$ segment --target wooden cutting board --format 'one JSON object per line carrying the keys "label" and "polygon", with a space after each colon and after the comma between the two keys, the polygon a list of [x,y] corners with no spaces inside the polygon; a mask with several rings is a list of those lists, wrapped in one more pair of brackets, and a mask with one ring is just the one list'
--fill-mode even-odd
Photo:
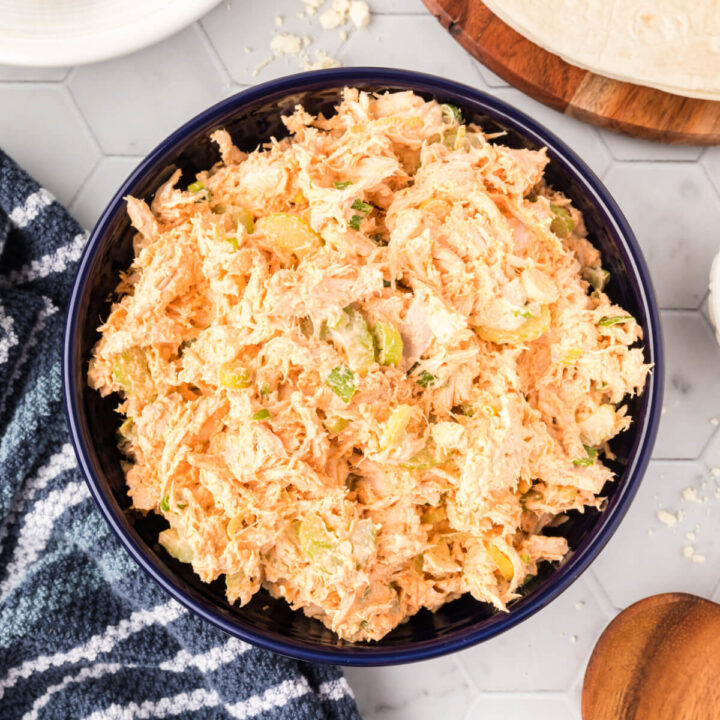
{"label": "wooden cutting board", "polygon": [[475,57],[506,81],[538,100],[570,116],[613,130],[660,142],[705,145],[720,144],[720,102],[683,97],[654,89],[610,79],[576,67],[529,41],[503,22],[478,0],[422,0],[428,8],[459,43]]}
{"label": "wooden cutting board", "polygon": [[720,716],[720,604],[686,593],[668,593],[647,598],[632,605],[617,616],[604,631],[595,647],[585,674],[582,695],[582,720],[718,720]]}

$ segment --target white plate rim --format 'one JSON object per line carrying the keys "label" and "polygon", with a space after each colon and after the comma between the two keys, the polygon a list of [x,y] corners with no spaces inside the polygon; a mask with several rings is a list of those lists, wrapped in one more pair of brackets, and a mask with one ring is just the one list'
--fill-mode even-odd
{"label": "white plate rim", "polygon": [[[28,32],[18,31],[18,26],[10,27],[7,22],[0,18],[0,64],[30,67],[66,67],[102,61],[133,52],[153,44],[178,32],[203,16],[222,0],[139,0],[135,2],[121,0],[126,8],[130,5],[141,9],[134,18],[131,12],[126,13],[127,21],[103,27],[102,17],[95,18],[94,26],[83,27],[79,26],[75,32],[57,24],[53,27],[52,15],[48,15],[48,26],[38,26],[36,14],[28,13],[27,22]],[[4,9],[0,1],[0,14]],[[59,34],[58,27],[64,32]],[[18,17],[13,18],[17,24]]]}

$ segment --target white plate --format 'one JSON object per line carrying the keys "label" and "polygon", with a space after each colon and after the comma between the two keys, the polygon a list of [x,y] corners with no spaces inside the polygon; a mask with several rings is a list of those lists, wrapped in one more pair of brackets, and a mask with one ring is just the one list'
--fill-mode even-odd
{"label": "white plate", "polygon": [[156,42],[186,27],[218,4],[219,0],[0,0],[0,63],[27,66],[65,66],[95,62],[131,52]]}

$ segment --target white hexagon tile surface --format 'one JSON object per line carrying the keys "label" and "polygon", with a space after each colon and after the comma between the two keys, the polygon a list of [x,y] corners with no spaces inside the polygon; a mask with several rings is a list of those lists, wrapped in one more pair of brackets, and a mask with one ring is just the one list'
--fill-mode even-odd
{"label": "white hexagon tile surface", "polygon": [[477,86],[523,109],[560,136],[604,179],[631,223],[646,254],[661,305],[667,362],[665,406],[653,461],[626,519],[588,572],[544,610],[498,638],[459,654],[411,666],[376,669],[350,669],[347,674],[367,720],[579,720],[579,694],[584,668],[597,636],[618,610],[648,594],[681,589],[720,599],[720,357],[704,309],[710,260],[720,247],[720,150],[665,146],[607,133],[564,116],[524,96],[466,54],[416,0],[370,0],[373,13],[369,27],[321,30],[318,15],[298,17],[304,6],[299,0],[278,0],[274,3],[234,0],[222,3],[199,23],[153,47],[107,62],[75,69],[23,69],[0,66],[0,143],[90,227],[117,188],[146,152],[189,117],[244,86],[303,69],[299,57],[287,54],[259,67],[271,54],[269,45],[274,34],[308,35],[307,59],[314,63],[318,49],[349,65],[398,66],[437,74]]}

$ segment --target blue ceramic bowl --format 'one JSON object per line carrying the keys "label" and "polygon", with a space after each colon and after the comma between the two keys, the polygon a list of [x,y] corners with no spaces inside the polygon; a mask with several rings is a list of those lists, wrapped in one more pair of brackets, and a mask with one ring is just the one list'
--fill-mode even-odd
{"label": "blue ceramic bowl", "polygon": [[[349,68],[294,75],[254,87],[223,101],[188,122],[152,151],[119,189],[95,227],[80,262],[68,312],[64,346],[64,388],[67,416],[72,439],[91,492],[107,521],[136,562],[175,599],[230,634],[261,647],[305,660],[353,665],[395,664],[426,659],[472,646],[513,627],[554,599],[586,569],[618,526],[636,492],[651,453],[660,414],[663,371],[661,339],[658,311],[647,269],[634,235],[609,193],[584,162],[550,132],[518,110],[478,90],[437,77],[391,69]],[[117,398],[104,398],[88,388],[85,379],[89,355],[97,337],[98,318],[106,316],[119,272],[128,266],[132,257],[132,232],[122,198],[127,195],[147,198],[178,166],[186,179],[217,161],[219,155],[207,136],[216,128],[227,128],[240,148],[250,150],[271,137],[286,134],[279,118],[301,102],[310,112],[331,111],[345,85],[375,91],[408,89],[427,97],[461,106],[466,118],[480,124],[486,132],[505,131],[499,142],[515,147],[548,148],[550,163],[547,174],[550,183],[567,194],[584,215],[591,239],[601,250],[605,267],[613,274],[607,293],[636,317],[644,329],[646,358],[656,367],[642,396],[629,402],[633,426],[613,442],[617,480],[605,489],[609,500],[604,512],[571,513],[570,521],[553,531],[566,536],[572,550],[558,567],[545,563],[539,575],[523,588],[523,597],[512,603],[508,613],[499,613],[466,595],[432,614],[424,610],[376,643],[352,644],[340,640],[321,624],[289,609],[288,605],[262,591],[244,608],[230,606],[224,598],[222,583],[202,584],[187,566],[173,560],[156,542],[166,521],[152,514],[146,517],[131,510],[115,442]]]}

